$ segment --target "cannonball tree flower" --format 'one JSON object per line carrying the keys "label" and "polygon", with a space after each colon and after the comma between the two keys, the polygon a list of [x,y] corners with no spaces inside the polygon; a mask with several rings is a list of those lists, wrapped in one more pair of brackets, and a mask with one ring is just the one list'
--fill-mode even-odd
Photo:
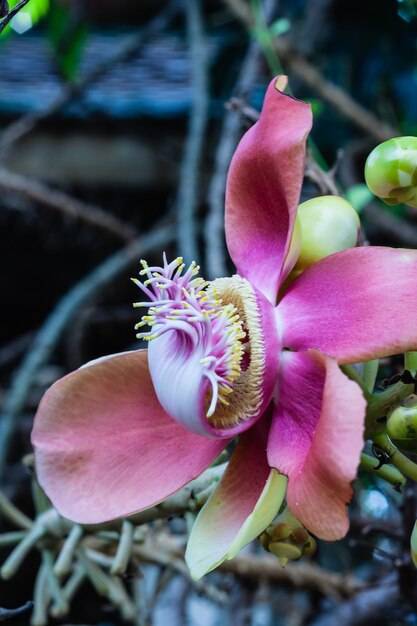
{"label": "cannonball tree flower", "polygon": [[363,443],[365,401],[359,387],[342,373],[337,364],[355,363],[417,348],[416,251],[373,247],[346,249],[330,255],[309,266],[285,289],[280,289],[298,257],[289,251],[304,172],[305,144],[312,120],[309,105],[282,94],[283,79],[274,79],[268,87],[260,120],[243,136],[232,161],[227,181],[225,225],[228,249],[238,274],[208,283],[198,277],[194,263],[186,270],[180,259],[153,268],[142,262],[143,284],[139,282],[148,311],[139,324],[150,348],[102,358],[66,376],[51,387],[40,404],[32,433],[39,482],[61,514],[79,523],[96,523],[136,513],[165,499],[209,466],[236,435],[239,439],[224,476],[196,519],[185,557],[193,577],[200,578],[268,527],[281,505],[287,480],[286,503],[308,531],[327,541],[343,537],[349,528],[346,505],[350,499]]}

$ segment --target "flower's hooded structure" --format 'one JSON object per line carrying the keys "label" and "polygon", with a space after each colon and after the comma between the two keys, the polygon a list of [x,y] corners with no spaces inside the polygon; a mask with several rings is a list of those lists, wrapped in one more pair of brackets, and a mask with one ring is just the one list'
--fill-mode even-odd
{"label": "flower's hooded structure", "polygon": [[203,575],[265,529],[280,508],[288,477],[287,503],[298,519],[314,534],[329,541],[342,537],[348,529],[347,507],[362,448],[365,402],[359,387],[342,373],[337,365],[363,361],[417,348],[417,252],[375,247],[354,248],[333,254],[312,265],[285,289],[281,286],[297,258],[289,251],[304,172],[305,142],[312,123],[309,105],[282,94],[280,78],[268,87],[260,120],[245,134],[231,162],[226,191],[226,237],[229,251],[238,275],[206,283],[197,277],[194,264],[185,273],[180,258],[157,269],[142,262],[148,313],[139,325],[149,324],[152,329],[139,335],[148,339],[150,348],[100,359],[58,381],[43,397],[35,422],[33,433],[38,479],[60,513],[80,523],[96,523],[135,513],[165,499],[208,467],[236,434],[240,437],[223,478],[196,520],[186,555],[193,577]]}

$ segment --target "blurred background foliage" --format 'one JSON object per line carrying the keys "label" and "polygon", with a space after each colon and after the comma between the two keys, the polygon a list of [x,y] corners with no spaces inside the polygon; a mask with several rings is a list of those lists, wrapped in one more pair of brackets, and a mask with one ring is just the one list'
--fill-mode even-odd
{"label": "blurred background foliage", "polygon": [[[30,451],[29,433],[38,401],[49,383],[93,357],[135,347],[133,326],[138,317],[129,305],[137,297],[128,277],[136,274],[142,247],[158,262],[163,249],[176,256],[179,250],[189,262],[194,254],[207,277],[232,268],[224,250],[222,223],[223,195],[228,162],[241,133],[253,122],[253,110],[259,111],[267,83],[274,72],[288,72],[293,95],[310,101],[314,110],[313,155],[361,214],[365,235],[372,244],[417,247],[417,210],[400,205],[389,208],[373,197],[364,184],[363,166],[370,149],[391,135],[417,135],[417,3],[413,0],[249,0],[205,0],[196,4],[200,15],[192,17],[188,3],[157,0],[30,0],[0,35],[0,251],[3,321],[0,327],[0,398],[4,493],[28,515],[34,515],[28,470],[20,459]],[[338,593],[320,585],[271,580],[258,574],[214,573],[197,589],[180,573],[161,564],[137,563],[122,584],[136,589],[137,624],[208,626],[246,624],[256,626],[348,624],[417,625],[415,576],[407,560],[410,528],[415,518],[415,493],[411,488],[400,493],[370,472],[360,474],[351,510],[352,530],[344,542],[319,546],[315,563],[338,576]],[[99,598],[90,584],[81,585],[68,616],[52,619],[50,623],[119,625],[126,620],[111,600]],[[0,585],[0,606],[16,607],[31,598],[40,557],[34,550],[13,579]],[[178,516],[169,522],[157,522],[152,532],[184,536],[188,521]],[[401,357],[382,361],[379,381],[402,371]],[[302,199],[324,192],[314,174],[307,176]],[[184,234],[184,206],[191,207],[193,239]],[[351,591],[349,575],[371,584],[370,590]],[[212,588],[227,592],[227,602],[219,602]],[[14,530],[7,520],[0,520],[2,531]],[[124,257],[111,256],[131,245]]]}

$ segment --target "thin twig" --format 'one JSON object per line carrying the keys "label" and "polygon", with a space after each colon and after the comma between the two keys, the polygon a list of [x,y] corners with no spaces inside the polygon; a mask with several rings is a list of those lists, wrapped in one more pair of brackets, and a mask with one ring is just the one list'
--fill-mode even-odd
{"label": "thin twig", "polygon": [[366,586],[366,584],[350,575],[344,575],[334,572],[327,571],[312,563],[290,564],[283,569],[276,559],[267,556],[249,555],[240,555],[229,561],[225,561],[219,568],[220,570],[233,573],[239,577],[248,578],[265,578],[293,588],[303,588],[317,591],[322,594],[339,599],[353,596]]}
{"label": "thin twig", "polygon": [[198,260],[196,213],[198,205],[199,191],[198,178],[207,121],[208,101],[208,65],[200,2],[200,0],[190,0],[185,5],[190,54],[192,69],[193,103],[181,171],[177,200],[178,224],[178,248],[188,261]]}
{"label": "thin twig", "polygon": [[126,242],[132,241],[137,235],[137,230],[97,206],[81,201],[60,190],[53,189],[42,183],[14,173],[0,167],[0,189],[20,195],[32,202],[38,203],[62,214],[69,216],[106,231]]}
{"label": "thin twig", "polygon": [[14,549],[10,554],[2,566],[0,572],[2,578],[6,580],[14,576],[17,570],[18,570],[28,554],[42,537],[44,537],[47,532],[47,528],[41,523],[35,522],[32,528],[23,539]]}
{"label": "thin twig", "polygon": [[405,247],[413,248],[417,248],[417,227],[411,223],[404,220],[390,213],[388,207],[386,211],[375,202],[370,202],[363,208],[363,217],[368,220],[377,231],[392,240]]}
{"label": "thin twig", "polygon": [[163,225],[138,239],[129,246],[113,255],[91,272],[67,293],[47,319],[36,336],[31,349],[26,356],[13,380],[10,390],[6,398],[4,412],[1,422],[0,437],[0,478],[4,470],[7,461],[8,447],[16,426],[17,418],[24,406],[29,392],[39,369],[49,358],[62,334],[77,311],[126,269],[132,262],[140,257],[173,241],[175,234],[171,225]]}
{"label": "thin twig", "polygon": [[22,606],[15,609],[8,609],[0,608],[0,622],[5,621],[9,619],[23,614],[27,612],[33,608],[33,601],[28,601]]}
{"label": "thin twig", "polygon": [[326,613],[313,622],[310,626],[333,626],[336,624],[339,626],[358,626],[362,625],[365,626],[371,622],[378,623],[386,617],[386,611],[396,605],[400,597],[398,586],[395,581],[388,584],[380,583],[377,588],[366,589],[349,600],[339,605],[333,610]]}
{"label": "thin twig", "polygon": [[283,62],[287,64],[290,70],[314,91],[324,100],[330,104],[333,108],[367,134],[375,138],[379,143],[398,135],[398,129],[379,119],[355,100],[343,89],[325,78],[321,72],[313,65],[290,47],[288,43],[281,39],[276,39],[274,43],[276,50]]}
{"label": "thin twig", "polygon": [[41,551],[42,555],[42,560],[45,566],[48,585],[52,599],[56,608],[56,613],[60,618],[69,612],[69,604],[58,579],[53,570],[53,555],[51,551],[43,547]]}
{"label": "thin twig", "polygon": [[143,44],[159,32],[166,28],[179,11],[182,4],[181,0],[173,0],[137,34],[128,37],[124,43],[114,52],[100,62],[77,81],[65,86],[55,100],[45,109],[25,115],[7,127],[0,138],[0,154],[3,159],[10,146],[28,134],[36,127],[38,123],[58,113],[71,102],[82,95],[84,91],[116,65],[126,61],[139,51]]}
{"label": "thin twig", "polygon": [[90,558],[92,551],[77,547],[77,556],[79,561],[85,569],[86,576],[87,576],[99,595],[106,596],[120,611],[123,617],[128,621],[132,621],[135,614],[135,608],[120,580],[114,577],[110,577],[102,570],[100,566],[93,562]]}
{"label": "thin twig", "polygon": [[33,338],[33,332],[28,332],[4,345],[0,349],[0,367],[7,365],[11,362],[20,357],[26,350],[30,344]]}
{"label": "thin twig", "polygon": [[335,181],[334,175],[330,172],[323,169],[317,162],[309,150],[307,151],[306,168],[306,177],[313,181],[317,186],[321,193],[330,195],[341,196],[341,193]]}
{"label": "thin twig", "polygon": [[14,546],[26,537],[27,531],[11,531],[4,533],[0,534],[0,548]]}
{"label": "thin twig", "polygon": [[0,515],[6,518],[16,526],[25,530],[30,530],[33,525],[31,520],[19,509],[0,491]]}
{"label": "thin twig", "polygon": [[46,568],[44,563],[42,563],[38,571],[34,588],[34,609],[31,620],[31,626],[46,626],[48,619],[48,607],[51,599],[48,586],[46,572]]}
{"label": "thin twig", "polygon": [[[84,581],[86,576],[84,568],[79,564],[77,564],[62,590],[66,600],[70,605],[73,598]],[[52,617],[56,618],[60,618],[60,610],[58,605],[54,604],[51,608],[50,612]]]}
{"label": "thin twig", "polygon": [[54,566],[54,573],[59,578],[63,578],[69,574],[72,568],[75,551],[83,536],[84,530],[80,525],[74,524],[63,545]]}
{"label": "thin twig", "polygon": [[180,574],[188,580],[192,582],[193,586],[197,592],[202,593],[215,602],[219,604],[226,604],[228,598],[226,592],[217,588],[206,581],[191,581],[190,574],[182,558],[175,557],[168,552],[156,549],[154,545],[148,546],[141,545],[135,547],[135,554],[143,561],[160,565],[172,569]]}
{"label": "thin twig", "polygon": [[13,9],[9,11],[5,17],[0,21],[0,35],[6,27],[15,16],[23,7],[27,5],[30,0],[21,0]]}
{"label": "thin twig", "polygon": [[[226,256],[224,242],[224,203],[227,174],[231,159],[240,137],[241,131],[241,120],[230,108],[225,115],[216,152],[214,168],[208,191],[208,198],[209,212],[206,220],[205,235],[207,276],[212,279],[227,274]],[[239,76],[233,91],[236,98],[248,98],[258,75],[263,55],[262,51],[257,40],[253,39],[249,46],[242,64]],[[275,1],[268,0],[265,6],[265,18],[268,23],[276,5]]]}
{"label": "thin twig", "polygon": [[[367,588],[368,584],[351,575],[346,575],[326,570],[315,564],[306,562],[300,563],[290,563],[283,569],[277,559],[271,555],[241,554],[232,559],[226,561],[219,565],[218,571],[228,572],[245,579],[266,579],[287,587],[297,589],[308,589],[319,592],[323,595],[338,599],[349,598]],[[177,537],[160,534],[152,545],[155,551],[162,550],[168,557],[184,559],[183,546]],[[142,546],[138,546],[139,552]]]}
{"label": "thin twig", "polygon": [[134,527],[130,521],[124,519],[120,534],[120,539],[114,559],[111,566],[110,572],[112,575],[119,576],[123,575],[126,571],[130,560],[134,538]]}

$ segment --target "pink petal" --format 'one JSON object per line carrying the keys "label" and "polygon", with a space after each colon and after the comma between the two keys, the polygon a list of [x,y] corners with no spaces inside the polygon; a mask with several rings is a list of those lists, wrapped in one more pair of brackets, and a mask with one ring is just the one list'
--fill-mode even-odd
{"label": "pink petal", "polygon": [[37,474],[42,487],[62,515],[80,523],[97,523],[128,515],[151,506],[161,501],[201,473],[228,444],[226,440],[208,440],[188,432],[176,424],[164,411],[157,400],[149,374],[146,351],[136,351],[93,363],[70,374],[53,385],[43,398],[36,416],[32,437],[35,453]]}
{"label": "pink petal", "polygon": [[417,349],[417,251],[376,247],[365,247],[346,250],[329,256],[310,267],[290,286],[278,307],[278,322],[281,327],[284,345],[292,350],[315,348],[335,358],[342,363],[352,363]]}
{"label": "pink petal", "polygon": [[186,559],[192,578],[197,579],[213,569],[225,560],[233,558],[241,548],[259,535],[271,522],[278,512],[285,495],[287,479],[269,467],[266,457],[266,439],[265,424],[258,424],[241,436],[225,473],[218,486],[201,511],[193,527],[187,547]]}
{"label": "pink petal", "polygon": [[268,444],[268,458],[270,465],[289,477],[287,496],[288,505],[294,514],[312,533],[325,540],[335,540],[345,536],[349,525],[346,506],[352,495],[351,483],[355,478],[363,444],[364,419],[366,404],[359,387],[340,371],[335,361],[315,351],[299,353],[283,352],[278,394],[278,404],[273,417]]}
{"label": "pink petal", "polygon": [[227,183],[225,224],[228,249],[239,274],[249,280],[274,303],[277,294],[285,256],[289,245],[304,173],[305,142],[312,123],[310,105],[283,94],[276,86],[279,81],[276,77],[271,82],[266,93],[260,120],[244,135],[236,151],[230,167]]}

